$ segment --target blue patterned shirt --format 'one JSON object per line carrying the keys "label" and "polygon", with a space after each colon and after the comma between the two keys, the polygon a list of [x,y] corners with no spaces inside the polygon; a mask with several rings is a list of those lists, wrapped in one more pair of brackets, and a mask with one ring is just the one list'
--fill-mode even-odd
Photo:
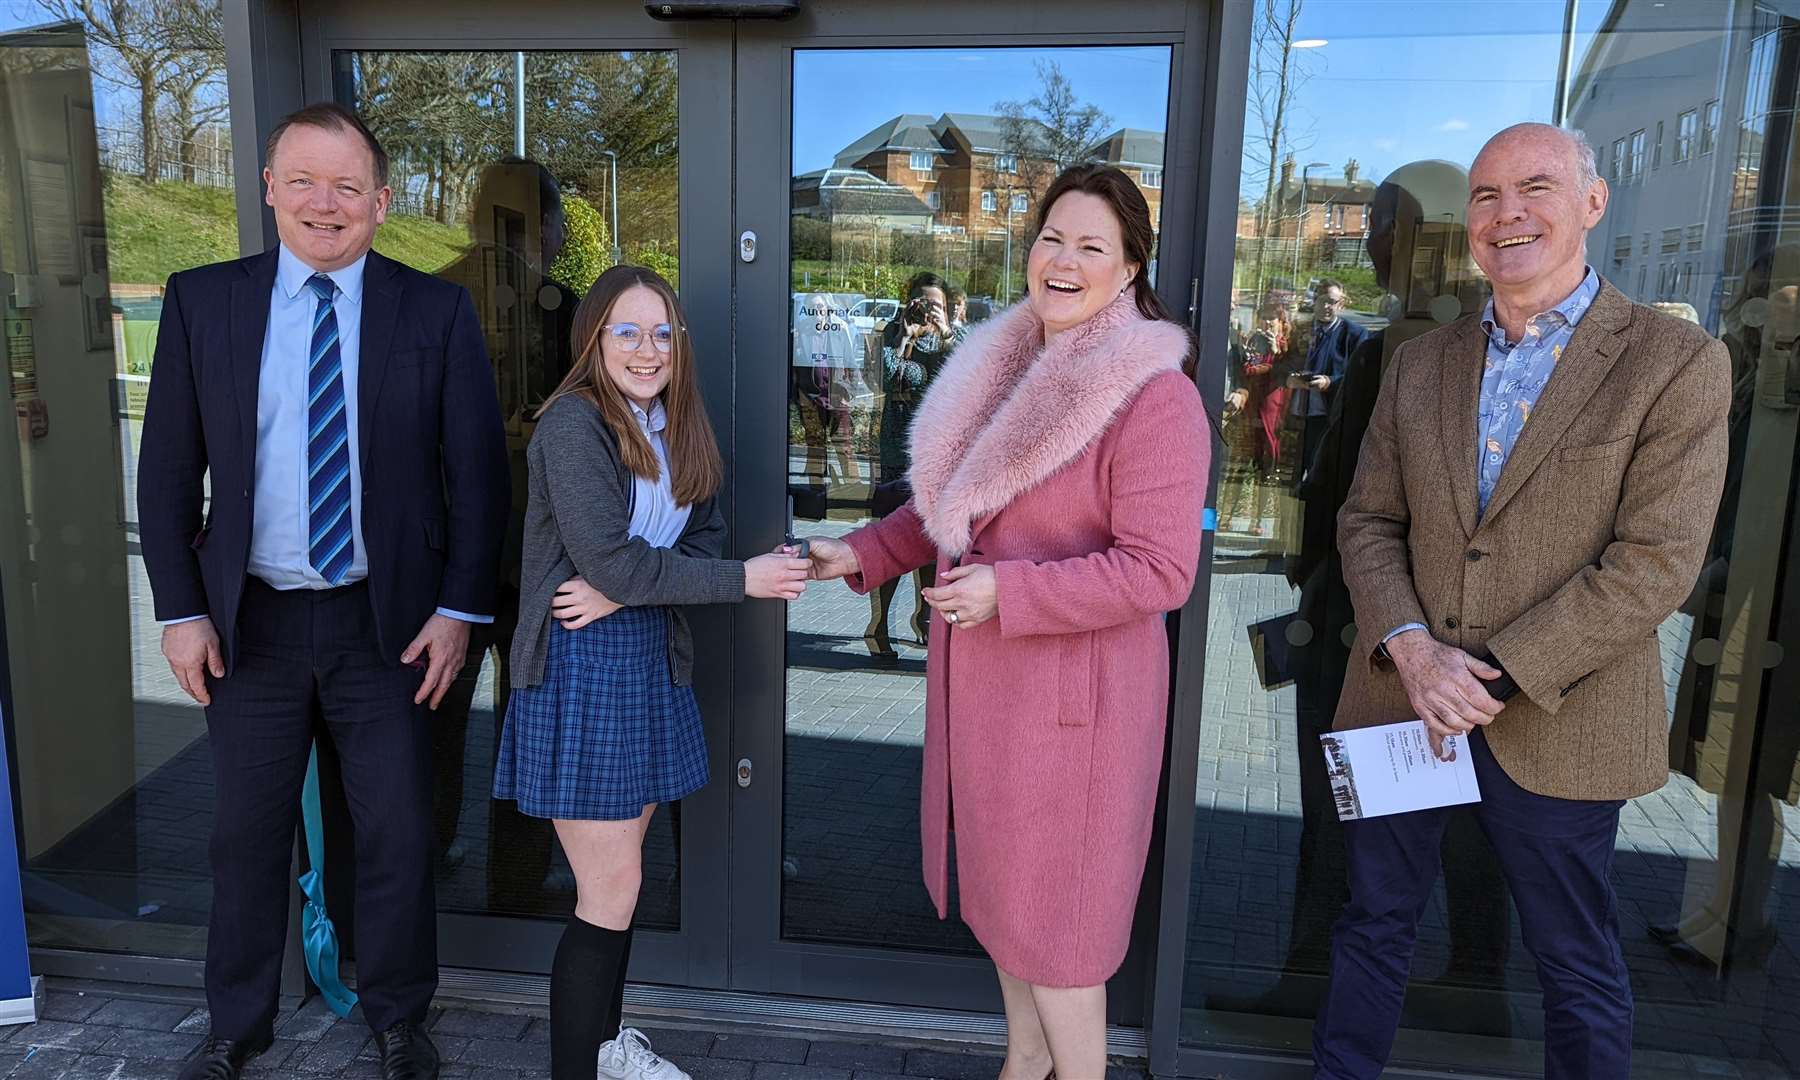
{"label": "blue patterned shirt", "polygon": [[1528,320],[1522,340],[1515,344],[1507,342],[1505,331],[1496,321],[1493,300],[1486,302],[1481,325],[1489,338],[1478,406],[1478,493],[1480,510],[1484,513],[1504,467],[1560,357],[1601,288],[1599,276],[1589,267],[1583,280],[1572,294],[1548,311],[1535,315]]}

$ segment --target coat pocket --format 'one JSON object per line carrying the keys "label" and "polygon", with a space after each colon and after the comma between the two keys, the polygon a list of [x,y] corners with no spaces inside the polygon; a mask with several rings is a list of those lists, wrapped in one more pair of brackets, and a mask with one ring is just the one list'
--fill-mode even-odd
{"label": "coat pocket", "polygon": [[1628,454],[1635,444],[1635,435],[1591,445],[1566,447],[1560,450],[1560,460],[1565,462],[1586,461],[1602,461],[1620,457]]}
{"label": "coat pocket", "polygon": [[443,519],[433,518],[427,518],[422,521],[427,547],[440,552],[447,550],[446,529],[446,524]]}
{"label": "coat pocket", "polygon": [[1097,682],[1094,671],[1096,647],[1094,631],[1064,635],[1059,652],[1059,697],[1058,720],[1062,726],[1086,726],[1093,722],[1096,710]]}

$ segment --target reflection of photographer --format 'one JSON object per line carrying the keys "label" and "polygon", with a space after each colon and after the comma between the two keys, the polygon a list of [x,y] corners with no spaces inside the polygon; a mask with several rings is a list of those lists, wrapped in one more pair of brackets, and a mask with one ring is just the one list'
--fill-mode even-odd
{"label": "reflection of photographer", "polygon": [[922,339],[936,339],[926,343],[925,350],[947,352],[942,343],[948,341],[952,332],[947,305],[942,288],[928,286],[923,289],[923,295],[915,295],[907,303],[898,318],[901,326],[899,351],[903,358],[909,357]]}
{"label": "reflection of photographer", "polygon": [[[881,517],[905,504],[912,492],[905,475],[911,463],[907,439],[915,409],[953,349],[962,339],[966,329],[952,322],[954,289],[942,278],[930,272],[920,272],[909,281],[905,304],[883,332],[884,396],[878,446],[880,472],[871,507],[874,516]],[[871,655],[890,657],[896,655],[888,636],[888,609],[899,584],[896,579],[871,592],[871,620],[864,634]],[[924,645],[928,608],[916,596],[913,623],[915,640]],[[935,568],[928,566],[915,573],[916,590],[932,586]]]}

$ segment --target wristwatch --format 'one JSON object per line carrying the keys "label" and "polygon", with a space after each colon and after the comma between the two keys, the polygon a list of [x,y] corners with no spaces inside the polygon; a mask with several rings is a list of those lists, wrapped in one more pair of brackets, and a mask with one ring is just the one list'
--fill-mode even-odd
{"label": "wristwatch", "polygon": [[1485,686],[1490,696],[1503,703],[1518,694],[1520,688],[1513,678],[1491,652],[1485,652],[1480,659],[1485,663],[1501,672],[1499,678],[1485,681]]}

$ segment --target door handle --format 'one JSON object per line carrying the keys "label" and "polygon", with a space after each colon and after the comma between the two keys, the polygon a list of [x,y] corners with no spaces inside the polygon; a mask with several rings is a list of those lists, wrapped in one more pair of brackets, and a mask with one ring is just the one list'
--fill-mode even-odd
{"label": "door handle", "polygon": [[741,758],[737,764],[736,769],[736,782],[740,788],[747,788],[751,786],[753,774],[753,762],[748,758]]}

